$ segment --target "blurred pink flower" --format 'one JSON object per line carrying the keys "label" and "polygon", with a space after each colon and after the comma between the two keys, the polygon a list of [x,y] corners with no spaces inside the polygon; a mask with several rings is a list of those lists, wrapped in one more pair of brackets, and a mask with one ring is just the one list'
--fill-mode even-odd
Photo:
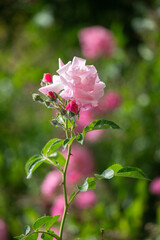
{"label": "blurred pink flower", "polygon": [[0,219],[0,240],[7,240],[8,238],[8,234],[6,222],[2,219]]}
{"label": "blurred pink flower", "polygon": [[55,200],[50,210],[52,216],[57,215],[61,215],[59,219],[58,220],[59,222],[62,218],[62,217],[64,209],[64,197],[63,195],[59,195]]}
{"label": "blurred pink flower", "polygon": [[62,178],[61,177],[61,173],[59,171],[55,170],[50,172],[46,175],[46,176],[41,186],[41,191],[44,196],[48,198],[50,198],[53,194],[55,190],[60,183]]}
{"label": "blurred pink flower", "polygon": [[43,86],[43,83],[52,83],[52,78],[50,73],[45,73],[43,76],[43,78],[40,85]]}
{"label": "blurred pink flower", "polygon": [[117,92],[111,91],[107,91],[109,92],[106,92],[105,96],[102,98],[99,104],[99,110],[104,113],[106,112],[110,112],[115,110],[115,109],[119,107],[122,101],[121,97]]}
{"label": "blurred pink flower", "polygon": [[79,39],[81,46],[83,55],[87,58],[93,59],[97,58],[101,56],[111,56],[115,48],[115,41],[112,33],[107,29],[101,26],[91,26],[93,27],[88,27],[81,30],[80,29],[79,35]]}
{"label": "blurred pink flower", "polygon": [[160,195],[160,177],[158,177],[154,179],[151,183],[149,187],[149,189],[151,193],[156,195]]}
{"label": "blurred pink flower", "polygon": [[86,209],[90,207],[94,206],[97,200],[96,194],[92,191],[88,191],[86,192],[82,192],[78,194],[75,200],[75,203],[78,208],[82,209]]}
{"label": "blurred pink flower", "polygon": [[[76,183],[81,179],[92,175],[94,170],[94,158],[91,152],[87,149],[83,147],[77,145],[73,145],[71,152],[70,160],[67,172],[67,181],[71,183]],[[67,152],[65,152],[64,154],[66,157]]]}
{"label": "blurred pink flower", "polygon": [[101,82],[99,78],[96,68],[92,65],[86,65],[86,60],[81,58],[75,57],[74,56],[73,60],[64,65],[60,58],[59,61],[59,68],[56,72],[60,75],[54,75],[53,78],[53,83],[44,87],[40,87],[39,91],[46,95],[48,94],[48,91],[53,91],[57,93],[61,91],[60,96],[66,100],[72,100],[76,102],[81,109],[88,109],[94,107],[98,105],[99,100],[104,94],[105,83]]}
{"label": "blurred pink flower", "polygon": [[100,139],[102,135],[104,132],[104,130],[93,130],[95,131],[91,131],[86,134],[86,140],[90,142],[95,142]]}

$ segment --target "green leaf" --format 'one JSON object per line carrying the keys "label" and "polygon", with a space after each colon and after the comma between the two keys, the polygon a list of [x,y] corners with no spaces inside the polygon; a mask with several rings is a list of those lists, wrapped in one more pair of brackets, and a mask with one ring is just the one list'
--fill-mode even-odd
{"label": "green leaf", "polygon": [[71,137],[73,138],[69,138],[65,139],[63,143],[64,148],[65,150],[67,146],[72,144],[74,140],[76,137],[76,136]]}
{"label": "green leaf", "polygon": [[46,160],[40,155],[34,155],[34,156],[30,158],[27,162],[25,166],[25,169],[27,174],[27,178],[31,178],[32,173]]}
{"label": "green leaf", "polygon": [[25,236],[26,235],[22,234],[19,236],[13,237],[16,239],[23,239]]}
{"label": "green leaf", "polygon": [[36,221],[33,225],[33,230],[37,230],[53,218],[50,216],[44,216],[40,218],[36,220]]}
{"label": "green leaf", "polygon": [[141,169],[132,167],[123,167],[125,168],[121,168],[116,174],[116,176],[127,177],[134,178],[138,179],[149,180],[148,177],[147,179],[144,173]]}
{"label": "green leaf", "polygon": [[38,233],[32,233],[34,234],[30,234],[24,239],[27,240],[37,240],[38,238]]}
{"label": "green leaf", "polygon": [[59,147],[61,147],[64,141],[64,140],[56,138],[52,139],[48,142],[47,143],[42,150],[43,155],[47,156],[51,154],[56,151]]}
{"label": "green leaf", "polygon": [[112,169],[113,170],[115,175],[116,175],[116,174],[119,170],[123,168],[120,164],[113,164],[115,165],[110,165],[112,166],[108,167],[108,169]]}
{"label": "green leaf", "polygon": [[54,152],[54,153],[48,156],[48,158],[52,161],[55,166],[60,166],[61,167],[65,165],[66,160],[63,155],[64,154],[62,154],[59,152]]}
{"label": "green leaf", "polygon": [[84,192],[82,191],[87,191],[89,189],[95,189],[96,185],[95,178],[94,177],[90,177],[89,179],[88,177],[82,185],[79,185],[77,186],[78,190]]}
{"label": "green leaf", "polygon": [[53,240],[53,236],[52,236],[48,234],[43,233],[41,236],[42,239],[45,240]]}
{"label": "green leaf", "polygon": [[112,169],[114,171],[114,175],[120,177],[127,177],[139,179],[150,180],[147,178],[146,177],[144,173],[141,169],[133,167],[123,167],[119,164],[115,164],[111,166],[107,169]]}
{"label": "green leaf", "polygon": [[47,232],[49,228],[57,221],[60,216],[61,215],[56,215],[54,216],[53,216],[51,220],[48,221],[45,225],[45,229]]}
{"label": "green leaf", "polygon": [[94,121],[84,128],[82,133],[78,134],[77,139],[77,141],[81,143],[82,145],[84,140],[84,139],[87,132],[95,130],[104,129],[120,129],[120,127],[116,124],[114,122],[103,119],[101,120],[96,120]]}
{"label": "green leaf", "polygon": [[25,231],[25,235],[28,235],[31,229],[29,225],[27,225]]}
{"label": "green leaf", "polygon": [[69,203],[71,203],[74,198],[76,194],[75,190],[74,193],[73,191],[69,198]]}
{"label": "green leaf", "polygon": [[114,177],[114,171],[111,169],[106,169],[103,173],[99,175],[100,174],[95,174],[95,178],[96,177],[100,179],[112,179],[110,178]]}

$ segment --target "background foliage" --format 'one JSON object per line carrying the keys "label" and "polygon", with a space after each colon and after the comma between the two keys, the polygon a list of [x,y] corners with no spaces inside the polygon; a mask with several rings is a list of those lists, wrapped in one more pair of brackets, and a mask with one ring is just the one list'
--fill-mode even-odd
{"label": "background foliage", "polygon": [[[118,0],[113,2],[104,0],[98,1],[83,0],[79,1],[69,0],[30,0],[12,1],[7,0],[0,3],[0,40],[1,44],[0,61],[1,65],[0,80],[0,185],[1,192],[0,197],[0,217],[6,221],[10,239],[22,232],[26,224],[32,224],[37,217],[44,215],[47,208],[40,191],[40,186],[46,174],[50,169],[49,167],[41,168],[30,181],[25,179],[24,165],[28,158],[38,152],[50,138],[60,134],[49,122],[53,113],[38,104],[32,102],[31,94],[36,91],[45,71],[54,74],[58,65],[57,60],[60,56],[65,63],[74,56],[83,57],[81,51],[78,39],[78,32],[81,28],[94,25],[101,25],[111,30],[115,36],[118,48],[113,57],[107,59],[103,58],[93,61],[87,60],[88,64],[94,64],[97,68],[102,81],[106,82],[107,89],[114,89],[121,95],[123,100],[120,108],[105,117],[114,121],[124,129],[119,132],[107,132],[103,138],[93,143],[87,142],[88,147],[94,154],[97,171],[101,172],[108,166],[115,163],[138,167],[142,169],[151,180],[159,175],[160,151],[160,38],[159,26],[160,14],[160,4],[158,0],[138,1]],[[73,216],[69,216],[66,226],[68,237],[78,236],[84,239],[100,239],[100,228],[105,228],[106,239],[159,239],[160,206],[158,197],[150,194],[148,188],[149,182],[124,179],[114,179],[97,188],[98,204],[92,209],[77,214],[76,209],[71,209]]]}

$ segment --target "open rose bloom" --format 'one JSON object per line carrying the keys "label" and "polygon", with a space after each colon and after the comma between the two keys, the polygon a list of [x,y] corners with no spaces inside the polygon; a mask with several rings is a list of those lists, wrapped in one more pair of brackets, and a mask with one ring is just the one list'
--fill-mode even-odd
{"label": "open rose bloom", "polygon": [[54,93],[59,93],[62,98],[66,100],[72,100],[82,109],[87,109],[98,106],[99,99],[104,95],[104,91],[105,85],[106,84],[101,81],[100,81],[96,68],[92,65],[86,65],[86,60],[81,58],[75,57],[74,56],[73,60],[64,65],[60,58],[59,61],[59,68],[57,71],[58,75],[53,75],[52,79],[52,83],[49,82],[46,86],[40,88],[39,91],[48,96],[48,92],[51,91],[56,92]]}

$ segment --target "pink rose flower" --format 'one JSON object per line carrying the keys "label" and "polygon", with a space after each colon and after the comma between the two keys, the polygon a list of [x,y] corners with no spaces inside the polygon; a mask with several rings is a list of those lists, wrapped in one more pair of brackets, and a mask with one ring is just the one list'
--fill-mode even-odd
{"label": "pink rose flower", "polygon": [[56,189],[60,184],[60,183],[62,180],[61,174],[58,170],[54,170],[54,171],[49,172],[45,178],[41,186],[41,191],[43,195],[47,198],[53,197],[52,196],[53,194]]}
{"label": "pink rose flower", "polygon": [[43,83],[52,83],[52,78],[50,73],[45,73],[41,82],[41,86],[43,86]]}
{"label": "pink rose flower", "polygon": [[149,189],[151,193],[156,195],[160,195],[160,177],[158,177],[154,179],[151,183],[149,187]]}
{"label": "pink rose flower", "polygon": [[71,101],[67,104],[66,109],[68,111],[70,111],[76,114],[78,113],[78,105],[73,101]]}
{"label": "pink rose flower", "polygon": [[59,61],[59,68],[56,72],[60,75],[54,75],[53,78],[53,83],[44,87],[40,88],[39,91],[46,95],[47,95],[48,91],[53,91],[57,93],[61,92],[60,93],[60,96],[66,100],[72,100],[76,102],[80,108],[85,109],[85,110],[93,107],[97,106],[100,99],[103,96],[105,84],[104,83],[100,81],[96,68],[92,65],[86,65],[86,61],[87,60],[76,57],[74,57],[72,62],[70,61],[66,64],[64,65],[60,58]]}
{"label": "pink rose flower", "polygon": [[62,217],[64,209],[64,197],[63,195],[59,195],[54,202],[50,210],[52,216],[57,215],[61,215],[59,219],[58,220],[59,222],[62,218]]}
{"label": "pink rose flower", "polygon": [[113,111],[121,105],[122,100],[121,96],[117,93],[113,91],[108,91],[105,95],[101,100],[99,104],[99,110],[104,113],[107,112],[111,112]]}
{"label": "pink rose flower", "polygon": [[2,219],[0,219],[0,240],[7,240],[8,238],[8,234],[6,222]]}
{"label": "pink rose flower", "polygon": [[81,46],[83,55],[87,58],[94,59],[95,59],[101,56],[111,56],[115,48],[115,41],[112,33],[107,29],[101,26],[91,26],[93,27],[89,27],[82,29],[79,33],[79,39]]}
{"label": "pink rose flower", "polygon": [[75,203],[78,208],[82,209],[86,209],[90,207],[94,206],[97,200],[96,194],[92,191],[88,191],[86,192],[82,192],[78,194],[75,200]]}

